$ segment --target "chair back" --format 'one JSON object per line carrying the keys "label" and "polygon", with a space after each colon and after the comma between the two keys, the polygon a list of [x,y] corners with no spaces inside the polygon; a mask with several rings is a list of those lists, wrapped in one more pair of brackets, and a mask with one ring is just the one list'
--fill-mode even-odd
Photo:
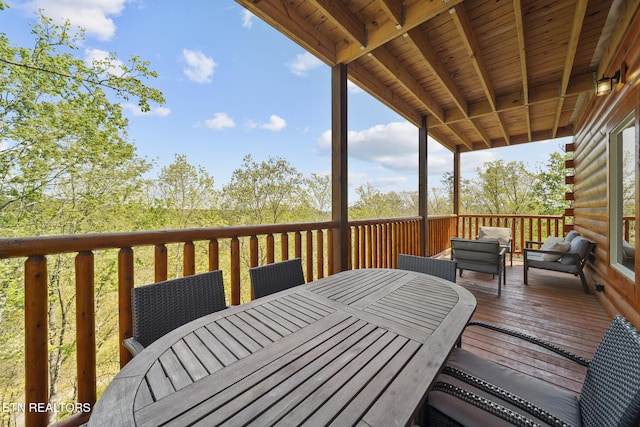
{"label": "chair back", "polygon": [[145,347],[174,329],[200,317],[226,308],[222,271],[217,270],[210,272],[183,277],[134,288],[131,293],[134,335],[135,339]]}
{"label": "chair back", "polygon": [[605,334],[590,363],[580,396],[580,404],[583,426],[588,427],[610,426],[623,427],[640,426],[640,333],[630,322],[619,315],[614,320]]}
{"label": "chair back", "polygon": [[406,270],[428,274],[436,276],[455,283],[456,281],[456,270],[457,266],[455,261],[426,257],[416,256],[404,254],[399,254],[397,268],[399,269]]}
{"label": "chair back", "polygon": [[300,258],[294,259],[252,268],[249,270],[254,298],[260,298],[305,283],[304,275]]}

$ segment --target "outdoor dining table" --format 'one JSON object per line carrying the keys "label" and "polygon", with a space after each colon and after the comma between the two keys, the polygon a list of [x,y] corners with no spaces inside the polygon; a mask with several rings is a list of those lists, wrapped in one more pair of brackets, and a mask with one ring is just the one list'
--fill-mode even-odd
{"label": "outdoor dining table", "polygon": [[331,425],[390,426],[411,424],[427,393],[475,308],[475,298],[459,285],[434,276],[398,269],[360,269],[342,272],[197,319],[169,333],[149,346],[126,365],[108,386],[94,408],[89,426],[102,426],[273,425]]}

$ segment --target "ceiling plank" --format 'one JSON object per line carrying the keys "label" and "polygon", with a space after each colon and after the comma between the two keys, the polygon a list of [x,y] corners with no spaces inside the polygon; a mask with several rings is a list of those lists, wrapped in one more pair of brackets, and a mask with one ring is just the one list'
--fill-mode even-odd
{"label": "ceiling plank", "polygon": [[295,9],[288,7],[285,2],[250,1],[241,1],[242,6],[261,19],[300,45],[306,50],[310,52],[330,66],[336,65],[336,48],[335,43],[296,12]]}
{"label": "ceiling plank", "polygon": [[341,1],[325,0],[313,0],[317,5],[323,15],[324,15],[336,25],[354,41],[357,42],[360,48],[364,47],[367,43],[366,31],[366,27],[350,9]]}
{"label": "ceiling plank", "polygon": [[520,59],[521,76],[523,95],[523,103],[526,107],[525,112],[525,117],[528,135],[531,140],[531,121],[528,107],[529,103],[528,70],[527,72],[526,50],[521,0],[513,0],[515,21],[518,43],[518,47]]}
{"label": "ceiling plank", "polygon": [[404,86],[407,90],[411,92],[430,114],[436,118],[441,122],[444,122],[444,112],[430,97],[425,90],[387,48],[383,46],[372,52],[373,57],[396,78],[398,82]]}
{"label": "ceiling plank", "polygon": [[400,28],[396,28],[396,24],[391,20],[386,21],[375,27],[371,25],[367,27],[368,31],[368,45],[362,48],[353,43],[338,46],[336,60],[340,63],[344,63],[348,64],[361,57],[369,53],[390,41],[400,36],[407,31],[431,19],[441,13],[446,12],[448,8],[462,2],[462,0],[450,0],[446,3],[439,1],[419,1],[406,8],[405,21],[404,26]]}

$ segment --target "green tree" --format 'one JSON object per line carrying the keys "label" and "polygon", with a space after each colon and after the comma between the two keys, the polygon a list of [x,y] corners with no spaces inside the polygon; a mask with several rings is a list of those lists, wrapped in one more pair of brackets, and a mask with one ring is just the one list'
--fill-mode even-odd
{"label": "green tree", "polygon": [[[142,177],[150,168],[150,164],[137,156],[135,148],[127,139],[127,123],[118,100],[137,99],[142,110],[147,110],[150,102],[163,102],[162,93],[143,84],[143,80],[155,76],[146,63],[134,56],[127,65],[121,65],[113,53],[108,59],[88,65],[73,55],[82,41],[82,34],[73,37],[68,23],[60,26],[42,15],[32,31],[35,41],[33,48],[13,47],[4,34],[0,34],[0,211],[2,234],[8,236],[73,234],[131,229],[135,210],[127,210],[132,205],[140,206],[140,191],[145,184]],[[49,366],[50,402],[73,401],[75,396],[74,351],[74,298],[73,256],[48,257],[49,309]],[[115,309],[114,256],[106,254],[96,258],[96,292],[98,363],[101,369],[108,365],[117,344],[107,340],[106,336],[113,338]],[[23,335],[23,299],[21,271],[10,262],[2,262],[3,277],[0,292],[0,336],[8,343],[18,343]],[[0,358],[2,396],[19,403],[23,392],[21,368],[24,364],[22,348],[12,344],[3,348]],[[19,381],[4,381],[13,377]]]}
{"label": "green tree", "polygon": [[270,157],[267,161],[258,162],[254,161],[251,155],[245,155],[242,166],[233,172],[229,184],[222,189],[222,204],[231,223],[258,224],[268,224],[285,222],[289,219],[287,214],[297,209],[300,205],[299,195],[301,194],[302,176],[286,159]]}
{"label": "green tree", "polygon": [[529,206],[530,212],[546,215],[562,215],[569,202],[565,200],[565,193],[569,190],[569,186],[565,184],[565,178],[566,172],[565,165],[565,161],[571,158],[571,153],[554,152],[551,153],[547,162],[544,167],[540,168],[537,172],[532,191],[532,197]]}
{"label": "green tree", "polygon": [[527,170],[525,163],[520,161],[505,162],[501,159],[491,162],[486,162],[476,170],[478,177],[475,181],[475,191],[473,195],[477,209],[474,213],[505,214],[516,214],[525,213],[528,208],[528,203],[535,176]]}
{"label": "green tree", "polygon": [[313,173],[303,180],[303,185],[299,200],[307,203],[311,212],[309,220],[316,221],[330,220],[331,216],[332,189],[331,184],[331,175]]}
{"label": "green tree", "polygon": [[143,111],[149,110],[149,102],[165,102],[160,92],[145,85],[143,80],[157,75],[148,68],[148,63],[133,56],[127,64],[119,62],[113,53],[107,58],[89,65],[74,56],[78,45],[83,43],[83,35],[72,32],[69,23],[58,25],[48,18],[40,16],[32,31],[35,41],[33,48],[12,46],[5,34],[0,34],[0,191],[0,214],[5,213],[7,207],[15,205],[13,214],[18,214],[35,199],[45,193],[61,176],[78,167],[77,146],[86,151],[95,150],[94,155],[99,155],[100,144],[86,144],[98,140],[124,140],[128,123],[123,116],[120,104],[111,101],[108,92],[117,99],[127,100],[134,97]]}

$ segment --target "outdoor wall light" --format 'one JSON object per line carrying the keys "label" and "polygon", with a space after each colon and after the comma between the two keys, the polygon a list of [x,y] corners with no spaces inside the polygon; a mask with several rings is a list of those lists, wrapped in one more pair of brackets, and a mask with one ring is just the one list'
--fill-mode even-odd
{"label": "outdoor wall light", "polygon": [[620,79],[620,69],[611,77],[607,77],[603,75],[603,78],[597,81],[596,86],[596,96],[603,96],[607,95],[611,93],[613,89],[613,85],[618,83]]}

